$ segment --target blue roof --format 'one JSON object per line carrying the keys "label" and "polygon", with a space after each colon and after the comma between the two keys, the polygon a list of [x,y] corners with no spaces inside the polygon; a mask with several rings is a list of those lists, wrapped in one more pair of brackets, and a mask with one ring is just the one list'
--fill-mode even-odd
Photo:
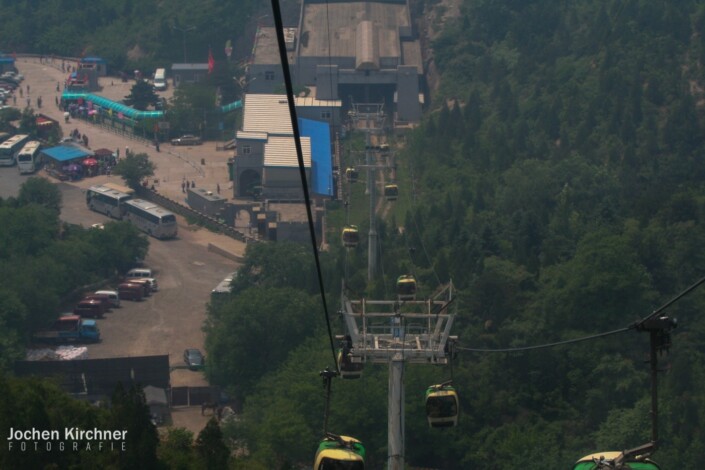
{"label": "blue roof", "polygon": [[63,162],[72,160],[80,158],[84,158],[89,156],[92,154],[76,147],[70,146],[58,146],[50,148],[46,149],[43,149],[42,152],[51,158],[58,161]]}
{"label": "blue roof", "polygon": [[11,57],[0,57],[0,63],[9,63],[13,64],[15,63],[15,59]]}
{"label": "blue roof", "polygon": [[329,123],[300,118],[299,123],[300,134],[305,137],[309,137],[311,141],[311,148],[312,170],[311,169],[312,191],[317,194],[329,196],[333,196],[333,183],[330,132]]}
{"label": "blue roof", "polygon": [[106,60],[98,57],[86,57],[80,60],[82,61],[80,62],[97,63],[107,63]]}

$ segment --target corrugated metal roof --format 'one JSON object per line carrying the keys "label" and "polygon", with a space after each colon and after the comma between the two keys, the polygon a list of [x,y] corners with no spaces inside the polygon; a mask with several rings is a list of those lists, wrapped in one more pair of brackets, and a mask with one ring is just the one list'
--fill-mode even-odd
{"label": "corrugated metal roof", "polygon": [[342,107],[342,100],[319,100],[312,96],[308,96],[304,97],[295,97],[295,107]]}
{"label": "corrugated metal roof", "polygon": [[171,71],[192,70],[208,70],[208,63],[176,63],[171,65]]}
{"label": "corrugated metal roof", "polygon": [[267,140],[268,136],[267,132],[254,132],[238,131],[235,138],[240,139],[263,140]]}
{"label": "corrugated metal roof", "polygon": [[244,114],[243,131],[250,132],[264,132],[277,135],[293,135],[293,133],[286,95],[272,94],[247,94],[244,99],[245,110]]}
{"label": "corrugated metal roof", "polygon": [[[268,141],[265,146],[264,166],[292,167],[298,167],[298,159],[296,153],[295,142],[293,136],[289,137],[282,137],[270,136]],[[301,144],[305,168],[311,168],[311,141],[309,137],[301,137]]]}

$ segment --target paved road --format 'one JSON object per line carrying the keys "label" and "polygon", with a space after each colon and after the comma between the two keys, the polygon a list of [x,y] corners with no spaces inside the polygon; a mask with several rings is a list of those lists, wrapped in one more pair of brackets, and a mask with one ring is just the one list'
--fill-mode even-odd
{"label": "paved road", "polygon": [[[208,250],[209,243],[239,256],[244,253],[244,244],[224,236],[213,234],[203,229],[190,227],[182,217],[177,217],[179,224],[179,235],[176,240],[162,241],[150,238],[150,249],[145,263],[156,270],[161,291],[143,302],[135,303],[126,302],[125,307],[109,314],[99,322],[104,342],[89,346],[89,357],[94,358],[156,354],[169,354],[171,364],[181,365],[183,349],[190,347],[203,348],[204,335],[201,329],[206,316],[205,309],[211,290],[229,273],[236,269],[236,263]],[[30,85],[31,104],[36,106],[36,97],[42,96],[43,108],[34,110],[59,120],[66,135],[75,128],[89,136],[89,143],[92,148],[122,148],[128,146],[134,151],[147,153],[156,164],[159,191],[175,199],[182,199],[181,182],[184,177],[196,181],[197,186],[220,183],[222,190],[228,187],[226,162],[231,153],[214,151],[214,144],[206,144],[199,147],[171,149],[170,145],[162,145],[159,154],[154,148],[78,121],[65,124],[62,118],[63,112],[55,106],[56,82],[64,83],[59,61],[55,65],[39,63],[38,59],[19,59],[16,65],[25,76],[23,87]],[[101,214],[90,211],[85,204],[84,190],[88,186],[110,180],[121,183],[118,177],[99,176],[72,183],[60,183],[54,180],[62,194],[62,220],[87,227],[94,223],[110,220]],[[16,196],[21,185],[29,176],[20,175],[16,167],[1,167],[0,172],[0,197]],[[124,84],[113,79],[103,79],[104,87],[100,94],[117,100],[128,94],[131,83]],[[199,385],[205,383],[201,373],[187,371],[175,371],[172,375],[172,385]],[[18,96],[18,105],[26,104]],[[206,165],[199,165],[202,157]]]}
{"label": "paved road", "polygon": [[[128,139],[80,120],[72,120],[68,123],[64,123],[63,112],[55,103],[62,93],[56,91],[57,83],[62,84],[67,75],[60,71],[61,62],[57,60],[53,63],[40,63],[38,58],[27,58],[19,57],[15,65],[25,77],[22,87],[30,86],[30,102],[36,113],[42,113],[60,122],[65,136],[75,129],[88,136],[90,148],[120,149],[120,153],[124,156],[125,147],[129,147],[131,151],[147,154],[157,167],[154,178],[158,181],[156,188],[159,192],[175,200],[183,200],[181,184],[184,179],[195,182],[197,187],[203,187],[216,193],[219,184],[222,197],[232,198],[232,185],[228,177],[227,160],[234,155],[232,151],[217,151],[215,142],[206,142],[202,145],[173,147],[167,143],[162,144],[158,153],[153,145],[146,145],[140,141]],[[124,83],[113,77],[101,77],[99,82],[102,87],[96,94],[118,101],[129,95],[134,81]],[[27,94],[25,90],[24,98],[18,97],[17,106],[25,106]],[[41,96],[43,104],[41,108],[37,108],[36,98]],[[170,87],[163,95],[167,98],[173,92]]]}

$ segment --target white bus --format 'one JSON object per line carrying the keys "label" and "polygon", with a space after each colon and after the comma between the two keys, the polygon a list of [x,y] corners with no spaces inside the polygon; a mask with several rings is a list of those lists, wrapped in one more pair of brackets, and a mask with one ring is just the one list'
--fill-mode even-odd
{"label": "white bus", "polygon": [[17,155],[17,163],[20,174],[33,173],[40,167],[40,149],[41,143],[38,141],[28,141]]}
{"label": "white bus", "polygon": [[125,216],[126,210],[126,202],[131,199],[131,195],[101,185],[89,187],[86,192],[86,203],[91,210],[102,213],[112,218],[120,220]]}
{"label": "white bus", "polygon": [[175,215],[171,212],[149,201],[138,199],[132,199],[125,202],[126,210],[125,219],[129,221],[139,229],[159,239],[172,238],[176,236],[177,232],[177,224]]}
{"label": "white bus", "polygon": [[28,135],[18,134],[8,139],[1,144],[0,145],[0,166],[13,166],[16,161],[16,157],[18,153],[22,148],[26,140],[28,139]]}

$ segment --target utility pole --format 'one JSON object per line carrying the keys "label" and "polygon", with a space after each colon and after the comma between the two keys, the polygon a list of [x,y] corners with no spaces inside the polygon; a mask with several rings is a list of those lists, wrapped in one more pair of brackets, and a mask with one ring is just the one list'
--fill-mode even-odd
{"label": "utility pole", "polygon": [[389,368],[388,393],[388,470],[403,470],[405,462],[405,423],[404,404],[405,392],[403,378],[405,364],[447,364],[450,360],[446,346],[449,341],[457,341],[457,336],[449,336],[456,313],[448,312],[452,301],[453,287],[451,282],[441,288],[430,299],[401,301],[375,300],[350,300],[343,294],[341,298],[341,310],[352,345],[349,356],[352,363],[372,363],[387,364]]}
{"label": "utility pole", "polygon": [[186,48],[186,34],[187,32],[195,30],[197,28],[194,26],[190,26],[185,28],[181,28],[174,25],[172,28],[183,33],[183,49],[184,63],[187,63]]}

